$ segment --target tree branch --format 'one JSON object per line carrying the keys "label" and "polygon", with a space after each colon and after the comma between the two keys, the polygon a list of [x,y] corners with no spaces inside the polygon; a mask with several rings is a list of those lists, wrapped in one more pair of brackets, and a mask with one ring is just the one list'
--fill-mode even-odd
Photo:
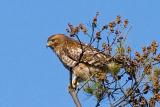
{"label": "tree branch", "polygon": [[76,106],[77,107],[82,107],[77,95],[75,89],[73,89],[73,88],[69,86],[68,89],[69,92],[72,97],[73,100]]}

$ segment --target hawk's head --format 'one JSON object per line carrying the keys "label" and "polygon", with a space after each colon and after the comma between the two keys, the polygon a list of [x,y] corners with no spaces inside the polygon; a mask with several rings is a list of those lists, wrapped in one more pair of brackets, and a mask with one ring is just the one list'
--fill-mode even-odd
{"label": "hawk's head", "polygon": [[64,42],[67,37],[63,34],[56,34],[51,36],[50,36],[47,41],[47,47],[53,48],[53,49],[58,46],[63,45]]}

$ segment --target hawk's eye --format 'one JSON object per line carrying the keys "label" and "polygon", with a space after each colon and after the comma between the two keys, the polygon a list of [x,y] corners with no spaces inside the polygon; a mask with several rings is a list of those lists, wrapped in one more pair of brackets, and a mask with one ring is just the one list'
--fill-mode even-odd
{"label": "hawk's eye", "polygon": [[53,42],[56,40],[54,39],[50,40]]}

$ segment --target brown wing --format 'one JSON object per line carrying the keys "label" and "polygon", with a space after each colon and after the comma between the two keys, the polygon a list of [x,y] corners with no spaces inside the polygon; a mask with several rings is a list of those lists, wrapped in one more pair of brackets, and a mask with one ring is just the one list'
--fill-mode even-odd
{"label": "brown wing", "polygon": [[[105,55],[101,53],[96,49],[91,46],[90,46],[83,44],[82,45],[78,42],[74,40],[69,38],[69,39],[66,44],[66,48],[64,49],[70,59],[75,60],[73,61],[80,62],[78,61],[83,62],[89,64],[89,65],[101,67],[106,63],[108,59]],[[83,54],[82,52],[83,49]]]}

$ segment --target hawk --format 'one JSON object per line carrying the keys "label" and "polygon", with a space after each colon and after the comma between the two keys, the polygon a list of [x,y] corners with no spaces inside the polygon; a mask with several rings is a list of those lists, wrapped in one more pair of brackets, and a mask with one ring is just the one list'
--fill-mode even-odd
{"label": "hawk", "polygon": [[106,66],[109,59],[107,56],[100,52],[99,51],[99,50],[95,48],[90,45],[85,44],[81,42],[67,36],[63,34],[57,34],[49,37],[47,42],[47,46],[51,48],[56,54],[64,66],[64,67],[70,71],[70,78],[72,78],[72,74],[74,75],[74,79],[70,81],[74,87],[79,82],[88,80],[91,76],[93,74],[97,72],[106,72]]}

